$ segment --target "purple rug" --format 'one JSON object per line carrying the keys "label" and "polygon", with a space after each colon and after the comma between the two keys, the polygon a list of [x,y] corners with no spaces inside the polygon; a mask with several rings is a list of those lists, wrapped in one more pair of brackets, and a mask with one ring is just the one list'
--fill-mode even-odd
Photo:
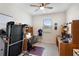
{"label": "purple rug", "polygon": [[30,54],[38,55],[36,56],[42,56],[44,49],[43,47],[34,46],[34,50],[33,48],[30,52]]}

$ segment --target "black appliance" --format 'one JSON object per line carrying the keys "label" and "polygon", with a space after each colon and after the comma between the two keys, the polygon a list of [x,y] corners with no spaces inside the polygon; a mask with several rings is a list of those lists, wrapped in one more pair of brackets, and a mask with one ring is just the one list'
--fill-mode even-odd
{"label": "black appliance", "polygon": [[8,56],[17,56],[22,52],[23,38],[23,25],[15,25],[14,22],[9,22],[11,23],[7,23],[7,37],[9,38],[9,42],[7,44],[6,49],[5,53],[6,51],[5,55]]}
{"label": "black appliance", "polygon": [[9,38],[11,35],[12,25],[14,25],[14,23],[15,22],[11,21],[6,24],[7,25],[6,28],[7,37]]}
{"label": "black appliance", "polygon": [[[11,34],[11,29],[13,24],[14,26],[14,22],[12,21],[11,21],[7,23],[6,26],[6,38],[7,36],[6,40],[8,40],[8,37],[10,40]],[[8,51],[7,46],[8,48],[8,43],[5,43],[4,55],[7,56],[8,52],[6,51]]]}

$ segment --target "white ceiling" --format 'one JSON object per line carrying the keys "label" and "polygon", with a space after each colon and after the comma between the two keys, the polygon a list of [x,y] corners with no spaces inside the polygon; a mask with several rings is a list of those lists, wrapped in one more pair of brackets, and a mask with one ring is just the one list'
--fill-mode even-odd
{"label": "white ceiling", "polygon": [[52,9],[48,9],[35,11],[37,8],[38,10],[38,7],[34,7],[30,6],[32,4],[28,3],[26,4],[24,4],[24,5],[29,13],[33,15],[37,15],[44,14],[52,13],[63,12],[67,10],[70,6],[72,4],[66,3],[52,3],[46,6],[50,6],[54,8]]}
{"label": "white ceiling", "polygon": [[[8,9],[8,7],[11,7],[11,8],[13,7],[18,9],[19,8],[21,10],[25,12],[28,12],[29,14],[31,14],[31,15],[40,15],[40,14],[57,13],[57,12],[63,12],[66,11],[70,7],[71,4],[70,3],[51,3],[48,5],[47,6],[53,7],[53,9],[50,10],[50,9],[46,9],[43,12],[42,10],[34,11],[39,8],[38,7],[33,7],[29,5],[34,4],[34,3],[11,3],[11,4],[8,3],[8,4],[6,4],[4,3],[4,4],[0,4],[0,7],[2,9],[4,5],[4,8],[7,8]],[[38,3],[38,4],[40,4]],[[9,9],[10,9],[10,8]]]}

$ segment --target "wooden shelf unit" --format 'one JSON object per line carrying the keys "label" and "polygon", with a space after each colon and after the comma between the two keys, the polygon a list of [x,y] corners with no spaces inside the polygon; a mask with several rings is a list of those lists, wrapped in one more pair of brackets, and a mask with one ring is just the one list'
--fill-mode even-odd
{"label": "wooden shelf unit", "polygon": [[33,37],[33,27],[28,27],[28,30],[25,30],[24,36],[24,40],[23,51],[27,51],[27,39],[26,35],[29,31]]}
{"label": "wooden shelf unit", "polygon": [[73,20],[71,25],[71,29],[72,41],[71,43],[66,43],[62,42],[61,38],[57,37],[56,39],[56,43],[58,47],[59,55],[62,56],[73,56],[73,49],[79,49],[79,20]]}

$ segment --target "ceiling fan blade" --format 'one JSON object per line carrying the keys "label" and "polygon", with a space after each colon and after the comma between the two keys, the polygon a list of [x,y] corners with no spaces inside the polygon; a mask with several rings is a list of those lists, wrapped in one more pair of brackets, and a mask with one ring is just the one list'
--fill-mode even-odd
{"label": "ceiling fan blade", "polygon": [[45,6],[46,6],[51,3],[40,3],[40,7]]}
{"label": "ceiling fan blade", "polygon": [[51,3],[44,3],[44,7],[45,6]]}
{"label": "ceiling fan blade", "polygon": [[53,7],[44,7],[48,9],[53,9]]}
{"label": "ceiling fan blade", "polygon": [[29,5],[35,7],[41,7],[38,5]]}

